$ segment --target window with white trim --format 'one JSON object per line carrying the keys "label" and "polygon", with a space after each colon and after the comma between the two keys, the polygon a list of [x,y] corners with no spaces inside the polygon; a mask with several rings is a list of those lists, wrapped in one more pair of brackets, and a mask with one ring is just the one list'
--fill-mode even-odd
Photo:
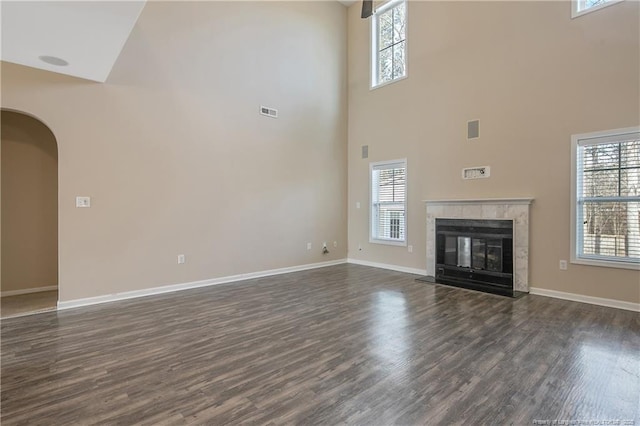
{"label": "window with white trim", "polygon": [[406,25],[407,9],[405,0],[391,0],[377,9],[373,15],[371,21],[372,59],[371,63],[372,69],[372,88],[406,77]]}
{"label": "window with white trim", "polygon": [[638,128],[631,128],[572,136],[573,177],[572,182],[573,201],[572,206],[572,262],[602,266],[609,266],[636,269],[640,269],[640,132]]}
{"label": "window with white trim", "polygon": [[572,18],[578,17],[587,13],[592,12],[622,1],[623,0],[572,0]]}
{"label": "window with white trim", "polygon": [[407,164],[406,160],[397,160],[385,162],[371,163],[370,168],[371,201],[370,206],[370,242],[397,245],[406,245],[406,198]]}

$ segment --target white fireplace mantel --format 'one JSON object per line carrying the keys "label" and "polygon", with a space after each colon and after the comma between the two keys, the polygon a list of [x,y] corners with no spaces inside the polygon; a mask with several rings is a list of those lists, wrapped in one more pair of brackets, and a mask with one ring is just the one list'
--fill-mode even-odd
{"label": "white fireplace mantel", "polygon": [[529,197],[526,198],[453,199],[425,200],[426,206],[427,236],[426,234],[427,276],[435,276],[435,262],[436,247],[435,218],[462,219],[496,219],[513,220],[514,244],[514,290],[525,292],[529,291],[528,275],[529,253],[529,214],[530,206],[534,199]]}
{"label": "white fireplace mantel", "polygon": [[454,205],[477,204],[499,204],[503,205],[507,204],[511,205],[522,204],[526,204],[528,205],[532,203],[534,199],[532,198],[487,198],[483,199],[448,199],[426,200],[423,201],[428,204],[441,205]]}

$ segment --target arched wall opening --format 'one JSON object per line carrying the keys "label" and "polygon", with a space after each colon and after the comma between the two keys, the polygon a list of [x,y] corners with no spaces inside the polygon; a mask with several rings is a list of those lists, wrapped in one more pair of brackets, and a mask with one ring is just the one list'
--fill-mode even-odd
{"label": "arched wall opening", "polygon": [[[0,256],[0,285],[3,312],[10,308],[5,305],[5,300],[11,296],[34,295],[29,298],[31,305],[21,309],[38,310],[55,307],[58,294],[48,294],[48,302],[38,301],[37,293],[57,291],[58,285],[58,150],[56,138],[48,127],[38,119],[25,113],[2,109],[0,113],[0,181],[1,185]],[[53,306],[49,306],[53,296]],[[1,315],[6,318],[7,311]]]}

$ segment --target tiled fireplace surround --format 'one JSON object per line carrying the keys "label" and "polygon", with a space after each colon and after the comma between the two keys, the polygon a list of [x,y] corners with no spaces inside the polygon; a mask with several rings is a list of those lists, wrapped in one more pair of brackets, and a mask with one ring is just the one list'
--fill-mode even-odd
{"label": "tiled fireplace surround", "polygon": [[498,219],[513,220],[514,244],[514,291],[529,292],[528,275],[529,251],[529,210],[534,198],[511,198],[509,199],[476,199],[454,200],[425,200],[426,206],[427,233],[426,238],[427,276],[435,277],[436,236],[435,231],[435,218],[460,219]]}

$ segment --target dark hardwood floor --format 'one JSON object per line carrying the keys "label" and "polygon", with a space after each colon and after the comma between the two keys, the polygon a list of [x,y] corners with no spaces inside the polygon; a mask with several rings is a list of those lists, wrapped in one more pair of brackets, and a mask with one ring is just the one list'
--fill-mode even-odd
{"label": "dark hardwood floor", "polygon": [[3,320],[1,326],[1,420],[3,425],[26,424],[60,425],[77,424],[322,424],[403,425],[426,424],[534,424],[535,420],[616,421],[620,424],[640,424],[640,314],[631,312],[530,295],[513,299],[414,281],[415,276],[356,265],[343,265],[90,307]]}

